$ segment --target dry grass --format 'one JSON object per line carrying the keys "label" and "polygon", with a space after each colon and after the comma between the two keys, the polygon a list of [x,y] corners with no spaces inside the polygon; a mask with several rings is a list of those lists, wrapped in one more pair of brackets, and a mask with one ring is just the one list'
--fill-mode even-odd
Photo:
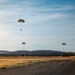
{"label": "dry grass", "polygon": [[13,66],[11,67],[16,66],[24,65],[25,63],[25,65],[39,62],[43,62],[57,60],[70,60],[75,61],[75,56],[65,57],[60,56],[58,57],[55,56],[51,57],[45,57],[41,56],[43,57],[35,56],[27,56],[21,57],[23,56],[12,57],[8,56],[10,57],[0,57],[0,68],[5,68]]}

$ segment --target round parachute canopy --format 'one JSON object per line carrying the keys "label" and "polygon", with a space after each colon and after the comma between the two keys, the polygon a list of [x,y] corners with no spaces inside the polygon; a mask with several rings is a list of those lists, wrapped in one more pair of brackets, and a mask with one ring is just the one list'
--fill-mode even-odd
{"label": "round parachute canopy", "polygon": [[18,22],[20,23],[24,23],[26,21],[22,19],[19,19]]}
{"label": "round parachute canopy", "polygon": [[66,43],[62,43],[62,45],[66,45]]}
{"label": "round parachute canopy", "polygon": [[22,42],[22,44],[27,44],[24,42]]}

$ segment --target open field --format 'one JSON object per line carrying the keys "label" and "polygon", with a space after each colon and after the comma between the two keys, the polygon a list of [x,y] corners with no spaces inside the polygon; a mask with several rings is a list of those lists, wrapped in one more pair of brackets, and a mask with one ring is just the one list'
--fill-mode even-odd
{"label": "open field", "polygon": [[[61,57],[0,57],[0,65],[1,67],[7,65],[7,67],[9,67],[9,65],[12,66],[10,65],[15,66],[17,67],[3,68],[0,68],[0,75],[75,75],[75,56],[67,57],[63,57],[59,56]],[[27,64],[29,65],[26,65]]]}
{"label": "open field", "polygon": [[75,61],[75,56],[65,57],[60,56],[58,57],[55,56],[51,57],[47,57],[43,56],[45,57],[41,56],[42,57],[36,56],[23,56],[25,57],[21,56],[13,57],[14,56],[10,56],[8,57],[0,57],[0,68],[6,68],[16,66],[18,66],[30,64],[41,62],[53,61],[54,59],[54,61],[57,60],[70,60]]}

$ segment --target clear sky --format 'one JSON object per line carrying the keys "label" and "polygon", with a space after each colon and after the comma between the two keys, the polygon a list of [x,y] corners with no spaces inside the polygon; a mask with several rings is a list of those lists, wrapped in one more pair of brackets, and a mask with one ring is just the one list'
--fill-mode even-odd
{"label": "clear sky", "polygon": [[[0,0],[0,50],[11,50],[9,51],[19,50],[23,49],[23,47],[27,50],[55,50],[62,51],[63,49],[62,43],[66,43],[66,45],[64,51],[74,51],[75,53],[75,0]],[[21,18],[25,20],[25,23],[18,23],[18,20]],[[22,42],[26,42],[26,45],[22,45]],[[22,29],[22,31],[19,30]]]}

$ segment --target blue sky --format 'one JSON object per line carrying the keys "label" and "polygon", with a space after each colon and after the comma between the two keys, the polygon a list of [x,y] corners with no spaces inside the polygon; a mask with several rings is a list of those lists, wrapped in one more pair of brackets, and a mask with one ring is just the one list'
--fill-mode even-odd
{"label": "blue sky", "polygon": [[[63,47],[65,47],[64,51],[74,51],[75,53],[75,0],[0,0],[0,50],[11,50],[9,51],[19,50],[23,49],[23,47],[27,50],[55,50],[62,51],[63,49]],[[25,23],[18,23],[18,19],[20,19],[21,18],[25,20]],[[26,45],[22,45],[22,42],[26,42]],[[66,46],[62,46],[62,43],[66,43]],[[19,30],[22,29],[22,31]]]}

